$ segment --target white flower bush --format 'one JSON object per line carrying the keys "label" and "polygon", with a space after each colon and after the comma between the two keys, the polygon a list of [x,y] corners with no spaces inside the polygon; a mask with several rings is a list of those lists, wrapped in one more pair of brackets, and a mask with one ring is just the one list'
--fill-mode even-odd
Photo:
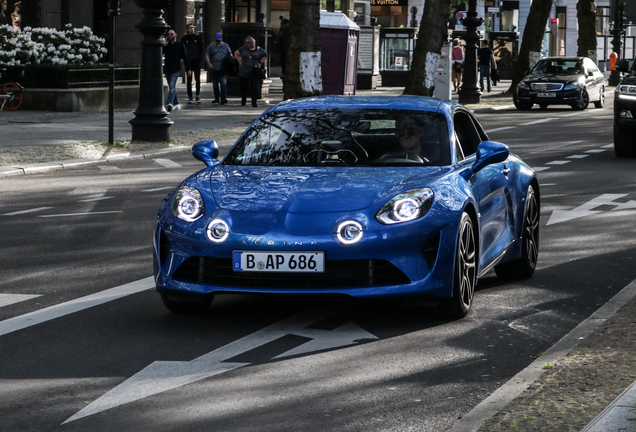
{"label": "white flower bush", "polygon": [[34,28],[26,27],[22,30],[6,25],[0,26],[0,66],[13,66],[37,64],[72,65],[94,64],[106,55],[107,50],[104,46],[105,40],[94,35],[89,27],[74,28],[68,23],[63,31],[50,28]]}

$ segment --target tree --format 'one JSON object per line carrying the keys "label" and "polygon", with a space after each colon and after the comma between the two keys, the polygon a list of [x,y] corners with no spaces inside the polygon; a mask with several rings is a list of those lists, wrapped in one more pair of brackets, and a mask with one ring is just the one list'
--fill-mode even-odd
{"label": "tree", "polygon": [[320,6],[320,0],[291,0],[289,36],[283,87],[284,98],[288,99],[320,95],[322,91],[321,62]]}
{"label": "tree", "polygon": [[438,63],[444,41],[447,39],[447,24],[451,0],[426,0],[418,34],[418,40],[415,47],[411,67],[403,94],[427,96],[433,96]]}
{"label": "tree", "polygon": [[546,26],[550,13],[552,5],[552,0],[534,0],[531,6],[523,34],[522,43],[517,61],[513,70],[512,81],[511,85],[507,92],[514,92],[517,86],[530,69],[540,57],[541,53],[541,48]]}
{"label": "tree", "polygon": [[578,33],[578,46],[577,55],[583,57],[590,57],[597,63],[596,12],[596,0],[578,0],[577,5],[577,14],[579,30]]}

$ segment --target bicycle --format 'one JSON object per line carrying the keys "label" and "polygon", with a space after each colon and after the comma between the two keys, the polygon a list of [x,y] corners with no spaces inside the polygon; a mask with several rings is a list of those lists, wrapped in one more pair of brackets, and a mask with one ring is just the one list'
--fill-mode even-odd
{"label": "bicycle", "polygon": [[[0,85],[0,100],[2,103],[0,106],[0,111],[6,108],[8,110],[14,110],[18,109],[22,102],[23,98],[23,92],[24,88],[19,83],[15,82],[7,82]],[[4,72],[6,72],[6,69],[0,69],[0,82],[2,82],[2,77]]]}

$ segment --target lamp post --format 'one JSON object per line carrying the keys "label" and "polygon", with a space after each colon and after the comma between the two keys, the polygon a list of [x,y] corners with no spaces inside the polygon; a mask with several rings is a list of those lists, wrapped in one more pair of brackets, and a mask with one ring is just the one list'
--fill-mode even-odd
{"label": "lamp post", "polygon": [[[611,4],[611,11],[613,24],[611,28],[611,33],[613,37],[611,41],[613,52],[617,54],[619,59],[621,59],[621,38],[622,28],[621,17],[619,7],[620,0],[613,0]],[[619,83],[621,76],[620,72],[616,70],[612,70],[608,79],[608,85],[615,86]]]}
{"label": "lamp post", "polygon": [[483,18],[477,16],[477,0],[469,0],[467,16],[461,22],[466,28],[465,40],[466,40],[465,66],[461,88],[458,93],[459,97],[459,102],[463,104],[470,104],[479,103],[482,93],[477,85],[477,52],[479,37],[477,27],[484,23]]}
{"label": "lamp post", "polygon": [[164,44],[161,37],[169,27],[163,19],[163,9],[169,5],[170,0],[135,0],[138,6],[142,8],[144,16],[141,22],[135,26],[143,34],[141,71],[138,107],[134,113],[135,117],[128,122],[132,125],[132,141],[144,141],[157,142],[169,140],[169,128],[173,123],[168,117],[168,113],[164,106],[162,59],[162,48]]}

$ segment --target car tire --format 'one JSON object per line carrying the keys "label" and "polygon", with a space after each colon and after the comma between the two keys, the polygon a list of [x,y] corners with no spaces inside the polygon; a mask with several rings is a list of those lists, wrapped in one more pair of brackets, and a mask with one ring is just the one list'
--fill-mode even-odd
{"label": "car tire", "polygon": [[470,216],[464,212],[460,220],[455,258],[453,285],[453,297],[448,300],[442,300],[439,305],[439,310],[441,315],[448,318],[463,318],[469,313],[472,306],[477,278],[477,247],[474,223]]}
{"label": "car tire", "polygon": [[516,108],[523,111],[526,111],[531,109],[533,105],[533,103],[529,102],[521,102],[517,100],[516,93],[513,98],[513,102]]}
{"label": "car tire", "polygon": [[166,308],[171,312],[177,314],[194,314],[206,312],[209,308],[213,300],[212,296],[195,295],[183,296],[183,300],[176,295],[169,295],[165,293],[161,293],[161,298]]}
{"label": "car tire", "polygon": [[526,279],[531,277],[535,271],[538,258],[539,240],[539,224],[540,212],[539,201],[533,187],[529,186],[526,198],[526,202],[524,214],[524,221],[522,239],[522,253],[519,259],[501,264],[495,266],[495,271],[498,277],[506,279]]}
{"label": "car tire", "polygon": [[626,131],[620,129],[614,124],[613,130],[614,150],[617,157],[636,157],[636,146],[633,141],[633,135],[630,136]]}
{"label": "car tire", "polygon": [[546,110],[548,108],[548,104],[540,104],[539,106],[541,110]]}
{"label": "car tire", "polygon": [[586,90],[582,90],[579,100],[571,107],[575,110],[585,110],[589,104],[589,95]]}
{"label": "car tire", "polygon": [[595,108],[603,108],[605,104],[605,90],[603,86],[602,85],[599,96],[599,100],[594,102]]}

